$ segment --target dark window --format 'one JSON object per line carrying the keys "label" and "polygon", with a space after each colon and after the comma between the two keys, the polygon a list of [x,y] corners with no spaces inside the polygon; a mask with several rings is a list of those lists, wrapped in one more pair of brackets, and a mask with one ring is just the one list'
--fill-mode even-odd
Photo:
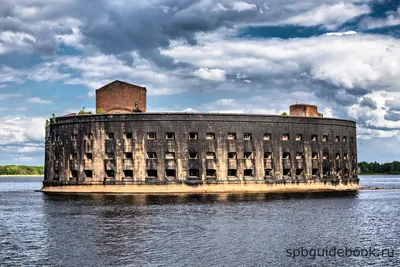
{"label": "dark window", "polygon": [[175,159],[175,153],[173,152],[166,152],[165,155],[165,159]]}
{"label": "dark window", "polygon": [[343,138],[343,142],[347,142],[347,137],[345,135]]}
{"label": "dark window", "polygon": [[327,153],[323,153],[323,160],[328,160],[329,158],[329,154]]}
{"label": "dark window", "polygon": [[325,175],[329,175],[330,173],[329,168],[325,168],[324,167],[323,172],[324,177]]}
{"label": "dark window", "polygon": [[198,152],[189,152],[189,159],[198,159]]}
{"label": "dark window", "polygon": [[114,139],[114,133],[107,133],[106,136],[106,138],[110,140]]}
{"label": "dark window", "polygon": [[252,138],[252,134],[250,133],[245,133],[244,136],[244,140],[251,140]]}
{"label": "dark window", "polygon": [[85,176],[85,177],[90,178],[94,177],[93,176],[93,174],[92,170],[84,170]]}
{"label": "dark window", "polygon": [[264,152],[264,159],[272,159],[272,152]]}
{"label": "dark window", "polygon": [[296,175],[299,176],[303,176],[304,172],[304,169],[296,169]]}
{"label": "dark window", "polygon": [[228,152],[228,158],[231,159],[236,159],[236,152]]}
{"label": "dark window", "polygon": [[335,136],[335,142],[339,142],[340,140],[340,136]]}
{"label": "dark window", "polygon": [[228,140],[235,140],[236,138],[236,133],[228,133]]}
{"label": "dark window", "polygon": [[248,177],[252,177],[253,175],[253,169],[244,169],[244,176]]}
{"label": "dark window", "polygon": [[354,137],[351,137],[351,141],[353,144],[354,140]]}
{"label": "dark window", "polygon": [[343,159],[346,160],[348,159],[348,153],[344,153]]}
{"label": "dark window", "polygon": [[216,155],[215,152],[207,152],[206,155],[206,159],[216,159]]}
{"label": "dark window", "polygon": [[85,153],[85,159],[90,160],[92,159],[92,153]]}
{"label": "dark window", "polygon": [[317,152],[312,152],[312,159],[318,159],[319,157]]}
{"label": "dark window", "polygon": [[286,176],[290,176],[291,174],[291,169],[283,169],[283,175]]}
{"label": "dark window", "polygon": [[303,136],[301,134],[297,134],[296,137],[296,141],[300,141],[303,140]]}
{"label": "dark window", "polygon": [[209,177],[216,177],[216,170],[214,169],[207,169],[206,172],[206,176]]}
{"label": "dark window", "polygon": [[114,159],[114,153],[107,153],[106,156],[107,159]]}
{"label": "dark window", "polygon": [[54,178],[52,179],[56,180],[59,180],[59,170],[54,170]]}
{"label": "dark window", "polygon": [[312,169],[312,175],[318,175],[319,173],[319,169]]}
{"label": "dark window", "polygon": [[125,157],[125,159],[132,159],[133,157],[133,153],[131,152],[126,152],[128,153],[124,153]]}
{"label": "dark window", "polygon": [[90,132],[89,134],[85,134],[85,139],[88,140],[93,140],[93,136]]}
{"label": "dark window", "polygon": [[336,160],[340,160],[340,153],[336,153],[336,157],[335,158]]}
{"label": "dark window", "polygon": [[148,132],[147,135],[147,139],[156,139],[156,133],[154,132]]}
{"label": "dark window", "polygon": [[317,135],[312,135],[311,137],[311,141],[315,141],[314,142],[318,141],[318,139]]}
{"label": "dark window", "polygon": [[253,153],[251,152],[244,152],[244,158],[247,159],[252,159],[253,157]]}
{"label": "dark window", "polygon": [[172,170],[169,169],[165,170],[165,174],[167,178],[175,178],[176,176],[176,170]]}
{"label": "dark window", "polygon": [[55,135],[55,141],[60,141],[60,137],[57,133],[57,135]]}
{"label": "dark window", "polygon": [[283,134],[281,139],[285,141],[291,140],[290,139],[290,135],[288,134]]}
{"label": "dark window", "polygon": [[199,170],[197,169],[189,169],[189,177],[197,177],[201,176],[199,174]]}
{"label": "dark window", "polygon": [[151,169],[146,171],[147,173],[147,177],[157,177],[157,170]]}
{"label": "dark window", "polygon": [[157,157],[156,158],[156,153],[154,152],[147,152],[147,155],[148,159],[156,159]]}
{"label": "dark window", "polygon": [[115,173],[114,170],[106,170],[106,174],[107,178],[114,178],[115,177]]}
{"label": "dark window", "polygon": [[296,159],[301,160],[302,160],[304,155],[303,152],[297,152],[296,155]]}
{"label": "dark window", "polygon": [[76,170],[71,170],[70,174],[71,176],[71,178],[77,178],[78,176],[78,171]]}
{"label": "dark window", "polygon": [[328,135],[323,135],[322,138],[322,142],[327,142],[328,140]]}
{"label": "dark window", "polygon": [[272,169],[265,169],[265,176],[272,176]]}
{"label": "dark window", "polygon": [[228,169],[228,176],[235,177],[237,177],[237,169]]}
{"label": "dark window", "polygon": [[124,135],[126,139],[131,139],[132,137],[132,133],[125,133]]}
{"label": "dark window", "polygon": [[189,139],[198,139],[198,133],[194,132],[190,132],[192,133],[189,133]]}
{"label": "dark window", "polygon": [[169,133],[166,133],[165,138],[168,139],[175,139],[175,133],[171,132],[167,132]]}
{"label": "dark window", "polygon": [[127,177],[133,177],[133,171],[131,170],[124,170],[123,173],[124,171],[124,176]]}
{"label": "dark window", "polygon": [[77,160],[77,153],[71,153],[70,155],[70,159],[75,160]]}
{"label": "dark window", "polygon": [[269,133],[265,133],[263,137],[263,140],[272,140],[272,135]]}
{"label": "dark window", "polygon": [[215,133],[206,133],[206,139],[215,139]]}
{"label": "dark window", "polygon": [[283,159],[290,159],[290,153],[288,152],[283,152]]}

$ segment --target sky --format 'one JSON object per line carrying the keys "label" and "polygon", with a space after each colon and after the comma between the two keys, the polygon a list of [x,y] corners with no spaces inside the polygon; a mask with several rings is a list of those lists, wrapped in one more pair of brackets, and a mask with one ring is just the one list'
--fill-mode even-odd
{"label": "sky", "polygon": [[154,0],[144,1],[113,0],[0,0],[0,165],[13,164],[42,165],[44,161],[44,121],[54,113],[59,116],[85,108],[94,112],[95,106],[95,90],[116,79],[147,87],[149,112],[175,111],[186,112],[227,112],[257,114],[279,114],[288,110],[291,104],[300,103],[316,104],[325,117],[335,117],[357,121],[358,161],[391,162],[400,158],[400,0],[348,0],[344,1],[326,0],[216,0]]}

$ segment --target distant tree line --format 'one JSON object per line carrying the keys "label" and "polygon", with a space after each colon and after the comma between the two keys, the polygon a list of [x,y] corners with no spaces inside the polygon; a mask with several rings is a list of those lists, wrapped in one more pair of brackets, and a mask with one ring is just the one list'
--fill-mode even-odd
{"label": "distant tree line", "polygon": [[375,162],[371,162],[369,163],[364,161],[358,163],[359,171],[360,174],[373,174],[377,173],[390,174],[400,174],[400,162],[398,161],[394,161],[391,163],[382,163],[382,164]]}
{"label": "distant tree line", "polygon": [[3,165],[5,166],[0,166],[0,175],[43,175],[44,173],[44,167],[42,166],[35,166],[15,165]]}

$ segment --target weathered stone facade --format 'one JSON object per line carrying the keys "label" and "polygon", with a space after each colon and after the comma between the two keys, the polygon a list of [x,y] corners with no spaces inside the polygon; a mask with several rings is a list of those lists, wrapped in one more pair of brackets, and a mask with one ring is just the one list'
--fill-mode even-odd
{"label": "weathered stone facade", "polygon": [[319,182],[337,185],[358,184],[357,165],[356,124],[352,121],[327,118],[261,115],[223,114],[153,113],[133,113],[127,114],[88,115],[60,117],[46,128],[46,161],[44,187],[63,185],[96,185],[119,184],[123,185],[178,184],[196,185],[203,184],[307,184]]}

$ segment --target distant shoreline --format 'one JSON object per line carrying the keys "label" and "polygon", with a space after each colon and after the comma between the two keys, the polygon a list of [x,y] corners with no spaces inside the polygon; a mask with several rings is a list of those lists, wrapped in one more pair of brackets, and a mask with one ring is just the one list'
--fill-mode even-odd
{"label": "distant shoreline", "polygon": [[400,173],[359,173],[359,175],[367,175],[365,176],[370,175],[400,175]]}
{"label": "distant shoreline", "polygon": [[40,175],[41,174],[37,175],[0,175],[0,178],[5,177],[33,177],[31,178],[36,177],[42,177],[45,175]]}

